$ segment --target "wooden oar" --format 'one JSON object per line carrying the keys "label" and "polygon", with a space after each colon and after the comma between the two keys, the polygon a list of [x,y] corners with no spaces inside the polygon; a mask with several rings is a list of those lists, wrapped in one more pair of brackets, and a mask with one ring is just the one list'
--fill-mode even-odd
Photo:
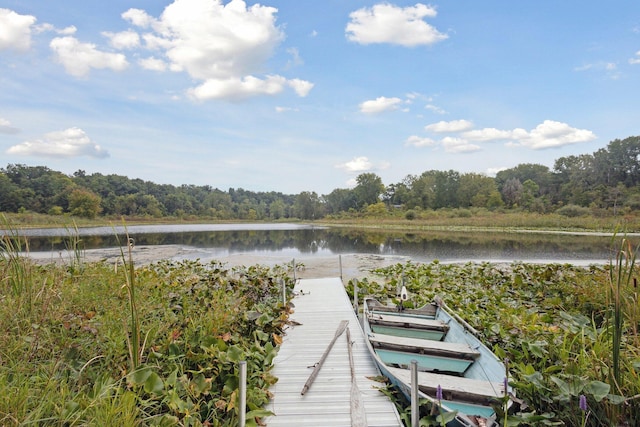
{"label": "wooden oar", "polygon": [[362,401],[355,374],[355,368],[353,358],[351,337],[349,328],[347,326],[346,333],[348,345],[348,351],[351,375],[351,393],[350,404],[351,426],[354,427],[366,427],[367,425],[366,414],[363,401]]}
{"label": "wooden oar", "polygon": [[348,323],[348,320],[342,320],[339,325],[332,340],[325,351],[320,360],[315,366],[314,370],[304,385],[300,395],[303,395],[306,393],[317,376],[324,362],[337,339],[344,331],[347,327]]}

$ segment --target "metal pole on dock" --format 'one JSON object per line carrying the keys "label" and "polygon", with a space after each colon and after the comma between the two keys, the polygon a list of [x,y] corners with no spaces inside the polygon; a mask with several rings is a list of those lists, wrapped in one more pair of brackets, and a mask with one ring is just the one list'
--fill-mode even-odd
{"label": "metal pole on dock", "polygon": [[296,265],[295,258],[292,260],[293,274],[294,284],[296,281]]}
{"label": "metal pole on dock", "polygon": [[246,421],[246,393],[247,371],[247,361],[240,361],[239,364],[240,371],[239,374],[239,398],[240,402],[239,407],[239,427],[245,427]]}
{"label": "metal pole on dock", "polygon": [[411,427],[419,427],[419,407],[418,384],[418,364],[417,360],[411,360],[410,370],[411,378]]}
{"label": "metal pole on dock", "polygon": [[354,291],[353,302],[354,308],[356,315],[357,318],[359,318],[358,296],[358,282],[357,278],[353,278],[354,287]]}
{"label": "metal pole on dock", "polygon": [[340,253],[339,258],[339,266],[340,276],[341,280],[343,278],[342,265],[342,258]]}
{"label": "metal pole on dock", "polygon": [[281,278],[282,294],[282,298],[283,306],[285,306],[287,302],[286,297],[286,280],[285,282],[284,278]]}

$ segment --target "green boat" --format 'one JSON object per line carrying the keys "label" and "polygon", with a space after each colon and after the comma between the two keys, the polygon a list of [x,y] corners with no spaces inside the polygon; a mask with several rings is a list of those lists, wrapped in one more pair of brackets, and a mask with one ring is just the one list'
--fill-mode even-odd
{"label": "green boat", "polygon": [[441,412],[452,412],[456,416],[446,425],[451,426],[475,427],[496,425],[496,407],[503,405],[505,393],[512,395],[513,391],[508,384],[508,373],[505,366],[478,337],[478,333],[460,317],[448,311],[441,299],[417,309],[404,309],[383,304],[372,298],[366,298],[364,306],[364,329],[369,349],[381,372],[409,399],[411,395],[411,362],[417,361],[419,397],[439,406]]}

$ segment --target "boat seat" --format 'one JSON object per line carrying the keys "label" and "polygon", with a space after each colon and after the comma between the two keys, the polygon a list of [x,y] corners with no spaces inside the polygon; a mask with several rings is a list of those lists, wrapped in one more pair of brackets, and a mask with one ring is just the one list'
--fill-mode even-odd
{"label": "boat seat", "polygon": [[414,316],[419,316],[427,318],[435,318],[437,311],[438,307],[434,304],[428,304],[422,307],[413,309],[406,309],[399,311],[396,307],[384,305],[375,300],[367,300],[367,308],[369,312],[377,313],[388,313],[397,315]]}
{"label": "boat seat", "polygon": [[[443,399],[484,405],[492,403],[492,401],[503,398],[504,394],[504,383],[448,375],[428,372],[418,372],[418,376],[419,390],[433,398],[436,396],[436,391],[439,384],[443,392]],[[407,369],[388,367],[390,373],[403,382],[410,385],[411,381],[411,372]]]}
{"label": "boat seat", "polygon": [[388,314],[389,315],[375,313],[369,315],[369,323],[375,325],[381,325],[395,327],[411,328],[418,329],[435,330],[444,332],[448,331],[449,327],[444,321],[424,318],[417,318],[413,317]]}
{"label": "boat seat", "polygon": [[403,352],[410,352],[452,358],[471,360],[475,360],[480,356],[480,352],[463,343],[458,343],[400,337],[378,334],[372,334],[369,339],[374,348],[382,348],[390,350],[395,350]]}

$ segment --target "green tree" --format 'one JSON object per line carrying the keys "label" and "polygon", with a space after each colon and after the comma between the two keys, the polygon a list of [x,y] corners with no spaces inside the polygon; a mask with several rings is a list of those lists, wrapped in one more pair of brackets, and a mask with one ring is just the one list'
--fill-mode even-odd
{"label": "green tree", "polygon": [[539,186],[539,195],[552,197],[552,199],[556,198],[557,188],[557,184],[554,175],[547,166],[536,164],[519,164],[518,166],[498,172],[495,179],[498,189],[504,195],[503,187],[510,179],[516,179],[523,183],[528,180],[531,180]]}
{"label": "green tree", "polygon": [[502,192],[501,193],[504,200],[509,207],[513,207],[519,204],[523,190],[523,186],[518,178],[509,178],[505,183],[502,188]]}
{"label": "green tree", "polygon": [[101,204],[101,198],[90,190],[77,188],[73,190],[69,196],[69,209],[72,215],[91,219],[96,217],[101,212],[100,202]]}
{"label": "green tree", "polygon": [[435,194],[435,177],[432,170],[429,172],[425,172],[418,177],[414,176],[409,176],[405,178],[404,183],[406,183],[410,189],[408,200],[406,204],[407,208],[412,209],[416,208],[429,209],[434,208]]}
{"label": "green tree", "polygon": [[355,192],[350,189],[334,189],[330,194],[323,196],[328,214],[336,214],[340,212],[345,212],[356,207],[357,203]]}
{"label": "green tree", "polygon": [[386,204],[384,202],[380,201],[380,202],[374,204],[368,205],[365,209],[365,215],[370,216],[376,217],[380,217],[385,216],[388,212],[388,208]]}
{"label": "green tree", "polygon": [[460,174],[452,170],[447,171],[435,171],[435,189],[434,208],[436,209],[448,207],[453,208],[460,207],[457,198],[458,191],[460,184]]}
{"label": "green tree", "polygon": [[269,214],[271,219],[277,220],[283,218],[285,218],[286,207],[284,203],[281,199],[277,199],[272,202],[269,206]]}
{"label": "green tree", "polygon": [[520,195],[519,203],[523,208],[531,210],[535,200],[538,195],[539,191],[539,187],[537,183],[530,179],[527,179],[522,185],[522,191]]}
{"label": "green tree", "polygon": [[497,190],[497,186],[494,179],[477,173],[468,173],[460,175],[460,185],[459,183],[457,198],[459,207],[487,207],[487,203],[491,194]]}
{"label": "green tree", "polygon": [[361,209],[367,205],[375,204],[380,201],[380,197],[386,189],[380,177],[373,173],[364,173],[359,175],[356,179],[357,184],[354,190],[357,208]]}
{"label": "green tree", "polygon": [[17,212],[20,207],[24,204],[22,196],[23,196],[19,186],[12,182],[6,174],[0,172],[0,212]]}
{"label": "green tree", "polygon": [[296,197],[293,210],[295,216],[301,219],[312,219],[310,220],[321,218],[323,214],[322,207],[319,197],[315,192],[302,192]]}
{"label": "green tree", "polygon": [[608,144],[607,148],[609,155],[609,161],[613,170],[613,175],[610,185],[616,186],[618,182],[622,182],[625,186],[630,187],[640,184],[640,136],[630,137],[623,140],[616,139]]}

